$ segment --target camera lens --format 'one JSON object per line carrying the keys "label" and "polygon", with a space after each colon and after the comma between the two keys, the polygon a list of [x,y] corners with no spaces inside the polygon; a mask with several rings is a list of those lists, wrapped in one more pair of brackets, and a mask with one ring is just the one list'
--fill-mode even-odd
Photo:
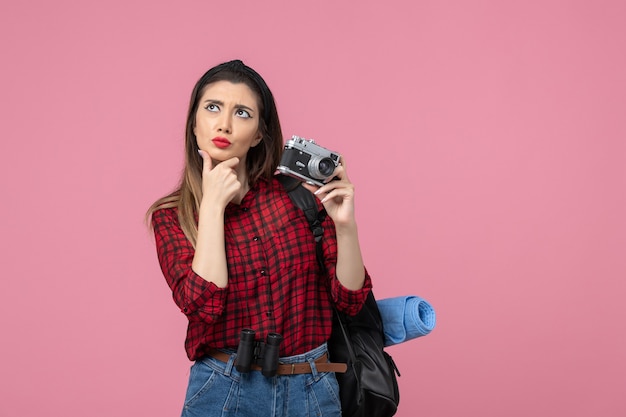
{"label": "camera lens", "polygon": [[320,179],[324,179],[331,176],[334,171],[336,166],[333,160],[328,157],[323,158],[319,159],[316,158],[311,160],[309,164],[309,169],[311,176]]}
{"label": "camera lens", "polygon": [[325,176],[330,176],[333,172],[335,168],[335,166],[333,162],[330,158],[326,158],[322,160],[321,160],[319,164],[319,171]]}

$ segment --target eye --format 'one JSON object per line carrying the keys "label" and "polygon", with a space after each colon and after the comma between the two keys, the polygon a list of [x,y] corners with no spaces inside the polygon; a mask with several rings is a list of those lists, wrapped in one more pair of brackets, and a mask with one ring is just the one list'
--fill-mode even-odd
{"label": "eye", "polygon": [[251,118],[251,116],[249,112],[243,109],[238,109],[235,114],[239,117],[244,118]]}
{"label": "eye", "polygon": [[205,106],[205,109],[211,112],[215,112],[219,111],[219,107],[216,104],[210,103]]}

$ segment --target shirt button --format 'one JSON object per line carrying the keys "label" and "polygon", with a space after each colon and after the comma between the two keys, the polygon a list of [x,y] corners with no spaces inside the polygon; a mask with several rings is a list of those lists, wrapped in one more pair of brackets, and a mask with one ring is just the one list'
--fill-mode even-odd
{"label": "shirt button", "polygon": [[267,275],[267,271],[265,269],[261,269],[263,270],[260,270],[260,275],[264,276]]}
{"label": "shirt button", "polygon": [[267,311],[269,312],[266,312],[266,316],[269,317],[273,316],[272,315],[271,311]]}
{"label": "shirt button", "polygon": [[257,242],[257,240],[258,242],[260,238],[258,236],[254,236],[253,239],[253,241]]}
{"label": "shirt button", "polygon": [[248,208],[247,207],[243,207],[242,210],[243,212],[247,212],[248,210]]}

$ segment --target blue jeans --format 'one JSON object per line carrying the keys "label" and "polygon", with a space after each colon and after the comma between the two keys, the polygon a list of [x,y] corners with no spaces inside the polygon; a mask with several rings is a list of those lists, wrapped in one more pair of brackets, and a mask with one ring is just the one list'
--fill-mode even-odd
{"label": "blue jeans", "polygon": [[313,370],[311,374],[285,375],[266,378],[259,370],[243,374],[238,372],[234,367],[235,353],[231,354],[227,364],[211,357],[206,357],[192,364],[182,417],[252,416],[269,417],[307,417],[312,416],[341,417],[341,410],[338,384],[334,373],[318,373],[313,362],[328,350],[324,344],[302,355],[280,358],[281,363],[290,363],[309,362]]}

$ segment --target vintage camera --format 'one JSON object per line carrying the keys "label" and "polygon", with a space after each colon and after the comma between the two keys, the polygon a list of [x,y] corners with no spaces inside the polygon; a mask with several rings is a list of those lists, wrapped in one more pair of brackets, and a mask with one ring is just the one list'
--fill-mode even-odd
{"label": "vintage camera", "polygon": [[282,173],[320,186],[324,185],[325,181],[331,177],[339,162],[340,155],[318,145],[312,140],[308,140],[294,135],[285,145],[284,151],[279,165],[277,169]]}

